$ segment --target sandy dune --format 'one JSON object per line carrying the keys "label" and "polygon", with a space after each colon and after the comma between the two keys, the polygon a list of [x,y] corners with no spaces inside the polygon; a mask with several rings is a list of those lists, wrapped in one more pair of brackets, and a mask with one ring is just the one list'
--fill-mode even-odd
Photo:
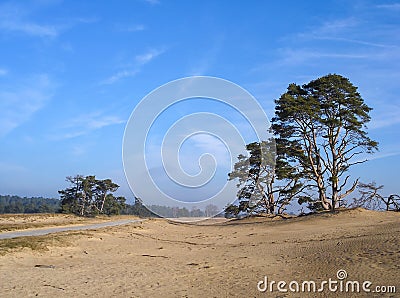
{"label": "sandy dune", "polygon": [[[32,296],[53,297],[202,297],[327,297],[399,297],[400,287],[400,213],[382,213],[356,209],[334,214],[325,214],[282,220],[259,218],[216,223],[212,225],[175,223],[160,219],[156,219],[93,231],[63,233],[64,245],[59,242],[52,243],[51,236],[46,236],[49,249],[45,251],[33,251],[27,248],[0,256],[0,297],[28,297]],[[371,290],[377,285],[394,285],[397,289],[397,294],[349,293],[331,293],[327,289],[322,293],[279,293],[275,287],[273,292],[260,292],[257,288],[258,282],[267,276],[269,281],[297,281],[312,280],[319,282],[331,278],[337,280],[336,274],[339,269],[346,270],[348,277],[344,280],[372,281]]]}

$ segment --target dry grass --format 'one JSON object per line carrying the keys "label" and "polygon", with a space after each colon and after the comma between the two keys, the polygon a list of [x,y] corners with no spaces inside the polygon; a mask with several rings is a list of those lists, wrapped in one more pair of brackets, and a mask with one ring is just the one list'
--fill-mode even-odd
{"label": "dry grass", "polygon": [[88,232],[82,231],[73,231],[71,232],[61,232],[61,233],[38,236],[21,237],[9,239],[4,239],[0,240],[0,256],[3,256],[7,254],[16,252],[24,249],[28,249],[39,252],[48,251],[52,247],[63,247],[72,245],[72,239],[81,236],[91,236],[92,234]]}
{"label": "dry grass", "polygon": [[[124,216],[115,216],[111,217],[107,216],[98,216],[94,218],[89,218],[81,217],[69,214],[0,214],[0,232],[6,232],[20,230],[42,228],[55,227],[60,226],[93,224],[96,223],[124,218]],[[70,236],[90,235],[90,233],[83,231],[72,231],[70,232],[61,232],[61,233],[38,236],[21,237],[9,239],[4,239],[0,240],[0,255],[4,255],[13,252],[22,250],[25,248],[35,251],[47,251],[51,247],[59,246],[61,247],[70,245]]]}

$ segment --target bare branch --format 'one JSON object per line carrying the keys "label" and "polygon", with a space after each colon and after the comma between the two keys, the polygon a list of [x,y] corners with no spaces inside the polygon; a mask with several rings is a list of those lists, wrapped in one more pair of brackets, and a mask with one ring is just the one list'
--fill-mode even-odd
{"label": "bare branch", "polygon": [[354,191],[357,186],[358,182],[359,182],[359,178],[358,177],[354,183],[353,183],[352,187],[343,194],[341,194],[339,195],[339,199],[341,199],[345,197]]}

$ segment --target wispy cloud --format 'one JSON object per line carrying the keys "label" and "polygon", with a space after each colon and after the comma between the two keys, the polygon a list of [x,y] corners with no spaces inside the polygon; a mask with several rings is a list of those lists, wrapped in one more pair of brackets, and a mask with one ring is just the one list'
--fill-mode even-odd
{"label": "wispy cloud", "polygon": [[332,52],[323,50],[309,49],[295,49],[288,48],[279,50],[282,57],[278,64],[284,65],[288,65],[301,64],[308,61],[318,59],[327,59],[325,58],[334,59],[366,59],[371,57],[371,55],[367,53],[358,53],[350,52],[346,53]]}
{"label": "wispy cloud", "polygon": [[396,151],[398,152],[393,152],[381,153],[375,154],[370,157],[369,155],[366,159],[370,160],[368,161],[379,159],[395,156],[396,156],[400,155],[400,151]]}
{"label": "wispy cloud", "polygon": [[166,51],[163,49],[150,49],[150,50],[143,54],[139,55],[136,56],[135,59],[139,65],[143,65],[148,63]]}
{"label": "wispy cloud", "polygon": [[135,76],[139,71],[139,69],[134,69],[132,70],[122,70],[114,74],[108,78],[103,81],[102,84],[107,85],[112,84],[124,78],[131,77]]}
{"label": "wispy cloud", "polygon": [[390,44],[388,44],[373,42],[366,41],[355,39],[340,37],[334,37],[324,36],[326,37],[321,36],[320,37],[316,37],[317,39],[324,40],[338,41],[341,42],[351,43],[368,46],[374,47],[387,48],[398,48],[398,46]]}
{"label": "wispy cloud", "polygon": [[398,105],[393,104],[389,104],[379,103],[377,111],[373,110],[373,113],[371,121],[369,125],[367,126],[371,129],[380,129],[400,124],[400,106]]}
{"label": "wispy cloud", "polygon": [[0,29],[12,32],[19,32],[30,35],[42,37],[54,37],[58,35],[58,29],[53,25],[43,24],[39,24],[28,20],[27,16],[28,14],[27,10],[23,7],[8,3],[0,5]]}
{"label": "wispy cloud", "polygon": [[8,74],[8,70],[3,68],[0,68],[0,76],[4,76]]}
{"label": "wispy cloud", "polygon": [[[397,36],[398,27],[388,25],[376,24],[366,27],[367,22],[366,15],[356,13],[354,17],[331,20],[309,27],[303,31],[285,36],[280,40],[285,46],[279,49],[277,54],[281,57],[274,62],[275,65],[280,66],[298,65],[312,61],[325,60],[329,63],[335,60],[354,60],[385,61],[394,60],[393,55],[397,56],[398,50],[400,47],[392,36]],[[254,70],[264,69],[266,66],[257,66]]]}
{"label": "wispy cloud", "polygon": [[92,113],[84,114],[69,120],[67,124],[62,127],[56,134],[55,139],[68,139],[77,137],[88,134],[96,130],[101,129],[108,126],[114,125],[121,124],[126,122],[126,120],[114,115],[107,115],[101,112],[94,112]]}
{"label": "wispy cloud", "polygon": [[128,25],[124,25],[118,24],[120,25],[116,25],[116,29],[119,31],[132,32],[138,32],[146,30],[146,26],[142,24]]}
{"label": "wispy cloud", "polygon": [[97,18],[89,17],[81,17],[68,19],[56,24],[46,24],[42,22],[35,22],[30,19],[32,12],[25,6],[19,5],[12,3],[5,3],[0,6],[0,29],[4,31],[21,33],[23,34],[45,38],[55,38],[63,31],[76,25],[82,23],[93,23],[97,21]]}
{"label": "wispy cloud", "polygon": [[43,74],[32,77],[19,85],[7,88],[3,87],[0,93],[0,137],[4,136],[19,126],[27,121],[38,111],[43,108],[48,101],[52,96],[54,85],[50,80],[48,76]]}
{"label": "wispy cloud", "polygon": [[394,3],[390,4],[382,4],[374,6],[377,8],[384,9],[386,9],[395,11],[399,11],[400,9],[400,3]]}
{"label": "wispy cloud", "polygon": [[[391,48],[398,46],[384,42],[371,41],[362,39],[365,30],[362,26],[363,22],[353,17],[351,18],[341,19],[330,21],[324,22],[319,26],[311,28],[307,31],[298,33],[293,36],[287,37],[285,38],[294,39],[295,41],[320,40],[350,43],[372,47]],[[383,30],[387,31],[388,27]],[[374,30],[378,30],[376,27]],[[377,34],[378,36],[383,34]]]}
{"label": "wispy cloud", "polygon": [[127,66],[101,82],[102,85],[107,85],[112,84],[122,79],[135,76],[140,72],[142,67],[150,62],[165,52],[165,49],[151,49],[146,52],[135,56],[133,63],[127,63]]}
{"label": "wispy cloud", "polygon": [[158,0],[143,0],[146,2],[152,5],[155,5],[160,4],[160,1]]}
{"label": "wispy cloud", "polygon": [[0,28],[9,31],[15,31],[23,33],[30,35],[42,37],[56,37],[59,32],[55,26],[45,25],[41,25],[15,19],[14,20],[6,19],[2,19],[0,22]]}
{"label": "wispy cloud", "polygon": [[356,19],[352,17],[353,18],[340,19],[329,21],[323,22],[320,26],[313,28],[306,32],[300,33],[297,35],[300,37],[312,37],[329,36],[340,34],[359,25],[359,21]]}

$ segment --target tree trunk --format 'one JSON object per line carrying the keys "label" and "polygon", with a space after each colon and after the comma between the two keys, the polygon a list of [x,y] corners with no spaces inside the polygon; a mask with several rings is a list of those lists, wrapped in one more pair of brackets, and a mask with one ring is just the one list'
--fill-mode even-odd
{"label": "tree trunk", "polygon": [[326,198],[325,194],[321,193],[320,194],[320,199],[322,206],[325,210],[330,210],[332,209],[332,205],[331,204]]}
{"label": "tree trunk", "polygon": [[82,217],[84,214],[85,205],[86,201],[86,196],[85,192],[83,192],[82,201],[81,213],[80,211]]}
{"label": "tree trunk", "polygon": [[320,176],[318,177],[317,178],[317,184],[319,195],[319,201],[321,202],[322,206],[325,210],[331,210],[332,207],[330,202],[329,201],[326,197],[325,189],[322,177]]}
{"label": "tree trunk", "polygon": [[271,181],[270,181],[267,190],[268,188],[268,196],[269,208],[269,212],[270,214],[274,214],[275,212],[275,200],[273,190],[274,179],[272,177]]}
{"label": "tree trunk", "polygon": [[103,197],[102,204],[101,203],[100,213],[103,213],[103,210],[105,202],[106,196],[106,191]]}
{"label": "tree trunk", "polygon": [[[338,171],[339,173],[338,164],[338,155],[335,148],[336,139],[329,141],[330,145],[330,148],[332,155],[331,181],[332,185],[332,196],[331,200],[332,204],[332,211],[335,211],[335,208],[337,203],[339,199],[338,188],[339,182]],[[339,131],[338,129],[338,133],[339,135]]]}
{"label": "tree trunk", "polygon": [[338,187],[337,178],[333,177],[332,180],[332,200],[331,198],[332,206],[332,211],[335,211],[335,208],[339,198],[338,195]]}

